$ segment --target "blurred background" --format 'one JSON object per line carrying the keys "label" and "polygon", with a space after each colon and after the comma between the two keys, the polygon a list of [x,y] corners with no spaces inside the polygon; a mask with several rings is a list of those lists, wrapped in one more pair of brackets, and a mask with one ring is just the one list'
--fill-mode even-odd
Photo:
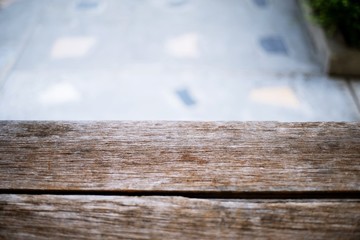
{"label": "blurred background", "polygon": [[204,121],[225,120],[246,121],[250,120],[303,121],[360,121],[360,84],[355,78],[327,77],[314,57],[314,47],[304,26],[297,1],[293,0],[0,0],[0,120],[200,120]]}

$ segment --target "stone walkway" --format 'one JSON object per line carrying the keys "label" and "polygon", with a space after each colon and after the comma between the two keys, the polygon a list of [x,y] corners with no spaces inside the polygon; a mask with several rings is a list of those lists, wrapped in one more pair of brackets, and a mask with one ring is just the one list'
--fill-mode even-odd
{"label": "stone walkway", "polygon": [[90,0],[14,0],[4,5],[0,11],[0,119],[7,120],[212,120],[339,121],[358,121],[360,117],[360,83],[352,79],[332,78],[323,75],[312,55],[312,45],[304,29],[296,2],[290,0]]}

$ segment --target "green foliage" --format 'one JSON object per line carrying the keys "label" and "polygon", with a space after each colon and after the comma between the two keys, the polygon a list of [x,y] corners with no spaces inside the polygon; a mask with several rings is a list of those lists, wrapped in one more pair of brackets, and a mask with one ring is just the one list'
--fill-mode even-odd
{"label": "green foliage", "polygon": [[360,0],[309,0],[311,6],[318,22],[331,34],[340,31],[343,35],[347,44],[351,46],[360,48]]}

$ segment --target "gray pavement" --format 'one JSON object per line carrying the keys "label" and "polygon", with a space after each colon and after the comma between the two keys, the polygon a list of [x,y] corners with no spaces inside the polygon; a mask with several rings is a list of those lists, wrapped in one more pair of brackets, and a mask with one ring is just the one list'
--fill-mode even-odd
{"label": "gray pavement", "polygon": [[0,119],[5,120],[186,120],[240,120],[315,121],[359,121],[360,83],[352,79],[330,78],[323,75],[313,56],[313,49],[301,20],[296,2],[290,0],[96,0],[14,0],[0,9]]}

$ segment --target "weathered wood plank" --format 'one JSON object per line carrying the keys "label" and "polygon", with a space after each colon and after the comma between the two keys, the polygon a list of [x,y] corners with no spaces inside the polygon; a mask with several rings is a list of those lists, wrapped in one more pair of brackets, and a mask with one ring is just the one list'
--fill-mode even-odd
{"label": "weathered wood plank", "polygon": [[0,195],[0,238],[11,239],[70,239],[74,238],[93,239],[115,238],[132,239],[235,239],[241,238],[282,239],[360,239],[360,200],[324,200],[320,201],[302,200],[291,201],[217,200],[192,199],[180,197],[127,197],[105,196],[67,196],[45,195]]}
{"label": "weathered wood plank", "polygon": [[316,123],[232,122],[12,122],[2,121],[0,125],[0,189],[92,190],[137,191],[223,191],[246,192],[277,191],[360,191],[360,123]]}

